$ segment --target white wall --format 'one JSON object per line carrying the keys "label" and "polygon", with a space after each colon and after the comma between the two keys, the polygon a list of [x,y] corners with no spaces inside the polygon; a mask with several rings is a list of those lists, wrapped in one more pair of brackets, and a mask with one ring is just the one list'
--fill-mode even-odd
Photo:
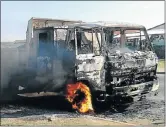
{"label": "white wall", "polygon": [[[26,68],[27,60],[27,53],[25,49],[26,48],[19,49],[19,47],[11,46],[12,47],[7,46],[2,48],[1,49],[1,87],[2,89],[8,87],[8,84],[10,80],[10,76],[11,78],[12,74],[15,74],[21,71]],[[13,45],[15,45],[14,43]]]}

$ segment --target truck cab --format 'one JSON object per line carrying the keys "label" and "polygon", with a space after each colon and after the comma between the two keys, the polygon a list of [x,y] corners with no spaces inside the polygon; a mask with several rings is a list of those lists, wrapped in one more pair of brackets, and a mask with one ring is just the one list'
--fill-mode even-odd
{"label": "truck cab", "polygon": [[90,23],[74,24],[69,27],[67,36],[71,37],[72,35],[73,39],[67,39],[67,44],[74,48],[70,49],[75,53],[75,71],[73,71],[77,82],[80,81],[87,85],[91,90],[94,99],[101,102],[106,101],[111,101],[112,104],[116,104],[120,105],[132,102],[136,100],[139,100],[149,94],[153,93],[153,95],[156,95],[159,85],[158,78],[156,74],[158,62],[158,58],[154,51],[150,41],[145,27],[141,25],[125,23],[96,22],[98,23]]}
{"label": "truck cab", "polygon": [[158,58],[154,51],[150,41],[145,27],[141,25],[124,23],[118,24],[113,24],[107,23],[107,24],[103,29],[103,30],[105,37],[105,43],[107,48],[106,63],[106,90],[111,96],[113,95],[117,96],[118,95],[126,97],[128,96],[132,97],[139,96],[137,97],[142,97],[142,96],[152,92],[152,93],[157,91],[159,87],[158,79],[156,74],[158,62]]}

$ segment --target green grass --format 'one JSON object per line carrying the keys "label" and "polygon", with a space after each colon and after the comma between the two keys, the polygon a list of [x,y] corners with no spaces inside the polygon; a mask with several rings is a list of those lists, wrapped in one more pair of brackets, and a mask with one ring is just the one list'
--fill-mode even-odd
{"label": "green grass", "polygon": [[161,60],[159,60],[158,65],[157,71],[160,72],[165,72],[165,59]]}
{"label": "green grass", "polygon": [[163,59],[164,60],[159,60],[158,67],[161,68],[165,68],[165,60]]}

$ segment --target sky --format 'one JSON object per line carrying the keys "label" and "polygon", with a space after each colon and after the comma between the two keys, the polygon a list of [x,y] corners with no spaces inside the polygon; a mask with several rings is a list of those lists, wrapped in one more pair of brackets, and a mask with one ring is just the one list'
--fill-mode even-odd
{"label": "sky", "polygon": [[60,19],[81,20],[89,22],[98,21],[114,21],[127,22],[139,24],[143,25],[147,28],[149,28],[159,24],[164,23],[164,1],[2,1],[1,4],[1,42],[21,40],[26,38],[26,32],[28,21],[31,17],[49,18]]}

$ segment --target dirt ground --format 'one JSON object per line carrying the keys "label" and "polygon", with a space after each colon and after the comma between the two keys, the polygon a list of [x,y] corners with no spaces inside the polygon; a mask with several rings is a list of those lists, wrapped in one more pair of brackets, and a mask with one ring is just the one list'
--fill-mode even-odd
{"label": "dirt ground", "polygon": [[106,120],[95,118],[79,118],[81,117],[77,118],[51,118],[40,120],[31,120],[24,118],[5,118],[1,119],[1,125],[6,125],[4,126],[11,125],[13,126],[18,125],[16,126],[25,125],[31,126],[38,125],[51,125],[64,126],[68,126],[75,125],[73,126],[86,125],[102,125],[100,126],[104,125],[119,126],[133,126],[134,124],[120,122],[108,120]]}
{"label": "dirt ground", "polygon": [[23,101],[18,103],[18,102],[14,103],[6,104],[1,105],[1,125],[18,125],[16,126],[24,125],[28,125],[32,126],[37,125],[55,125],[59,126],[61,125],[65,126],[69,125],[73,126],[88,125],[96,125],[121,126],[136,126],[138,127],[148,125],[148,126],[157,127],[163,127],[165,123],[164,122],[165,103],[164,98],[164,74],[160,74],[159,77],[160,85],[159,89],[159,93],[157,96],[147,97],[147,99],[143,101],[137,102],[130,106],[126,111],[122,112],[113,112],[106,108],[103,112],[94,114],[87,114],[89,115],[81,114],[77,113],[71,110],[69,110],[71,105],[70,106],[65,102],[63,98],[50,97],[34,99],[26,99]]}

